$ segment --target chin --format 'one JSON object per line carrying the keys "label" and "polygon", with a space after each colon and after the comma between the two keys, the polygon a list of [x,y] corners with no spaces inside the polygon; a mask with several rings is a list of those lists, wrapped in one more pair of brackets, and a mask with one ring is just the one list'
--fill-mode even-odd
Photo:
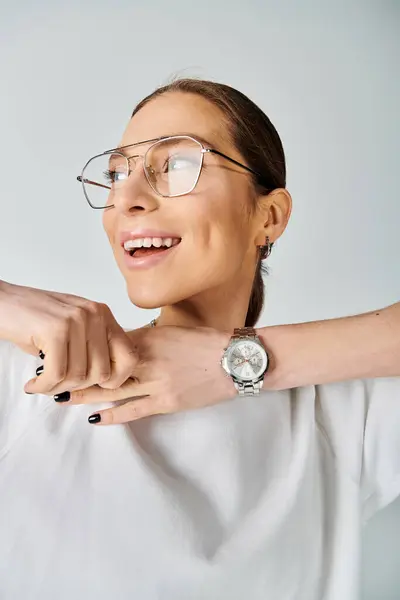
{"label": "chin", "polygon": [[137,287],[131,290],[128,285],[128,295],[131,302],[139,308],[146,309],[155,309],[174,304],[183,298],[178,298],[170,292],[161,293],[163,292],[159,289],[155,290],[156,289],[138,290]]}

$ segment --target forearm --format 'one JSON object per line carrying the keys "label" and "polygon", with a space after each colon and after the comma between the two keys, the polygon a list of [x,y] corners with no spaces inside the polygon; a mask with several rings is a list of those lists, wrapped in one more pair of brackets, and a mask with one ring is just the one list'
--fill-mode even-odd
{"label": "forearm", "polygon": [[354,316],[304,323],[260,328],[256,331],[272,355],[271,370],[264,379],[264,389],[285,389],[313,384],[319,384],[350,379],[400,376],[400,302],[382,309]]}
{"label": "forearm", "polygon": [[9,339],[8,332],[10,323],[9,308],[9,297],[10,291],[13,287],[13,285],[2,280],[0,280],[0,340]]}

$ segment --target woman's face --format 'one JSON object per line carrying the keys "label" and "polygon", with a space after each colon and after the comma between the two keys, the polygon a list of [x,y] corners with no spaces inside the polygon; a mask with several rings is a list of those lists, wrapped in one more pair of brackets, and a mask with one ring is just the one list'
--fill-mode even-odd
{"label": "woman's face", "polygon": [[[250,175],[243,169],[212,153],[206,153],[200,178],[194,190],[187,195],[171,198],[158,196],[147,182],[140,159],[125,185],[113,202],[115,206],[103,212],[103,223],[119,267],[127,283],[128,294],[134,304],[143,308],[155,308],[175,304],[183,300],[194,299],[212,290],[217,290],[230,296],[254,272],[256,260],[256,235],[259,231],[249,209],[251,198]],[[120,146],[169,135],[187,134],[207,140],[210,146],[243,163],[243,159],[229,140],[222,112],[210,102],[195,94],[174,92],[165,94],[150,101],[130,121],[123,135]],[[141,236],[144,229],[159,234],[150,237],[180,238],[179,244],[148,264],[134,266],[121,243],[121,236]],[[129,150],[128,155],[137,154],[143,155],[149,145],[144,144]]]}

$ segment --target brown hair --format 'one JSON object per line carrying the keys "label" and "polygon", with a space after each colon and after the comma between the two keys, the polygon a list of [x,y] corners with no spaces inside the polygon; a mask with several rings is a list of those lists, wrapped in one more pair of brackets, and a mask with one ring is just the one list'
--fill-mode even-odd
{"label": "brown hair", "polygon": [[[279,136],[275,128],[267,116],[257,105],[241,92],[225,84],[204,80],[188,78],[183,78],[174,81],[157,89],[141,101],[134,109],[132,117],[151,100],[167,92],[183,92],[197,94],[210,101],[220,109],[225,116],[229,133],[236,148],[241,154],[250,168],[262,177],[253,176],[254,197],[267,194],[277,188],[284,188],[286,184],[286,170],[284,150]],[[256,272],[246,317],[245,326],[255,326],[263,307],[264,301],[264,292],[263,273],[268,274],[268,270],[259,259]]]}

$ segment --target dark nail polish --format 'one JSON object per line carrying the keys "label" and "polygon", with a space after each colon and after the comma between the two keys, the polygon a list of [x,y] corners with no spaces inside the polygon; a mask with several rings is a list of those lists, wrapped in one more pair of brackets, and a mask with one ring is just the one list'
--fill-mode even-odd
{"label": "dark nail polish", "polygon": [[90,416],[89,415],[88,422],[92,424],[99,423],[101,420],[101,415],[97,413]]}
{"label": "dark nail polish", "polygon": [[45,357],[45,355],[40,349],[39,354],[40,359],[42,359],[42,361]]}
{"label": "dark nail polish", "polygon": [[43,366],[39,366],[36,370],[36,376],[40,376],[40,375],[43,371],[44,370],[44,366],[42,365]]}
{"label": "dark nail polish", "polygon": [[57,402],[65,402],[70,400],[70,392],[68,391],[61,393],[53,396],[53,399]]}

